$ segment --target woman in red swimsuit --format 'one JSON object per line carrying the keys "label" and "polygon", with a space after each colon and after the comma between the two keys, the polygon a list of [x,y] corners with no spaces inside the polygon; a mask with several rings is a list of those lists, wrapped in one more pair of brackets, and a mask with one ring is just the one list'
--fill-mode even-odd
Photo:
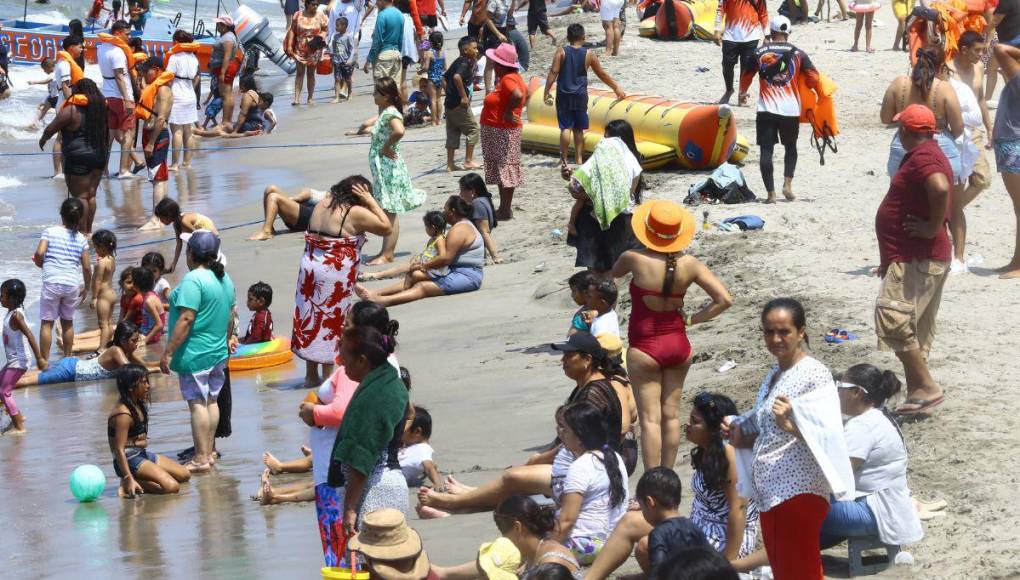
{"label": "woman in red swimsuit", "polygon": [[[690,366],[691,346],[686,333],[687,327],[713,319],[731,306],[732,300],[724,284],[699,260],[682,252],[693,240],[696,226],[694,217],[673,201],[648,201],[635,209],[632,219],[633,232],[644,248],[622,253],[611,273],[616,279],[632,273],[630,288],[632,307],[629,325],[628,371],[634,388],[641,428],[641,454],[645,470],[660,466],[673,468],[682,436],[680,408],[683,384]],[[691,283],[700,286],[713,301],[692,315],[684,314],[684,297]]]}

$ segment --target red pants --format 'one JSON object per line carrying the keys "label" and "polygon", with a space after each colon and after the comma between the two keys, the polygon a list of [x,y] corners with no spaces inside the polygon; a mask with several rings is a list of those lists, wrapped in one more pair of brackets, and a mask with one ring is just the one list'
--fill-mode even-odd
{"label": "red pants", "polygon": [[829,509],[828,501],[820,496],[813,494],[800,494],[761,514],[760,521],[763,538],[769,561],[776,580],[823,580],[823,571],[820,550],[820,529]]}

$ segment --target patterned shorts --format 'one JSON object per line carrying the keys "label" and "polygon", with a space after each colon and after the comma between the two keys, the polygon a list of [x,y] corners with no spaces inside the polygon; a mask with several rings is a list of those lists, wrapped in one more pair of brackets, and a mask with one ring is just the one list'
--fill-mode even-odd
{"label": "patterned shorts", "polygon": [[605,544],[605,539],[595,536],[570,537],[566,544],[581,565],[582,566],[590,566],[594,561]]}
{"label": "patterned shorts", "polygon": [[482,125],[480,134],[485,171],[485,183],[510,188],[519,186],[523,183],[521,164],[521,145],[522,127],[504,128]]}
{"label": "patterned shorts", "polygon": [[1020,174],[1020,140],[995,140],[994,146],[997,169],[999,173],[1016,173]]}

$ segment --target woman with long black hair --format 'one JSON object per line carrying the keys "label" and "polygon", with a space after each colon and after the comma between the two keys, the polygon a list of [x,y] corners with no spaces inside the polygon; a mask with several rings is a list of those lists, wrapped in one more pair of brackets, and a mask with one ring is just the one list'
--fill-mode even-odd
{"label": "woman with long black hair", "polygon": [[71,95],[54,119],[45,129],[39,143],[41,150],[52,136],[59,132],[61,136],[65,179],[69,195],[79,199],[85,207],[78,230],[90,237],[96,209],[96,193],[103,173],[107,164],[110,150],[106,100],[92,80],[85,77],[73,85]]}

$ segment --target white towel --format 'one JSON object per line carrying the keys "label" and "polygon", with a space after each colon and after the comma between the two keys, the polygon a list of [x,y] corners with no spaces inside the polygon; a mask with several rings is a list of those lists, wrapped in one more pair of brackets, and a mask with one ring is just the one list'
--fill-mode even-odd
{"label": "white towel", "polygon": [[801,434],[826,478],[836,501],[850,501],[854,499],[855,481],[843,433],[843,427],[837,391],[834,387],[821,387],[791,401],[795,422]]}

